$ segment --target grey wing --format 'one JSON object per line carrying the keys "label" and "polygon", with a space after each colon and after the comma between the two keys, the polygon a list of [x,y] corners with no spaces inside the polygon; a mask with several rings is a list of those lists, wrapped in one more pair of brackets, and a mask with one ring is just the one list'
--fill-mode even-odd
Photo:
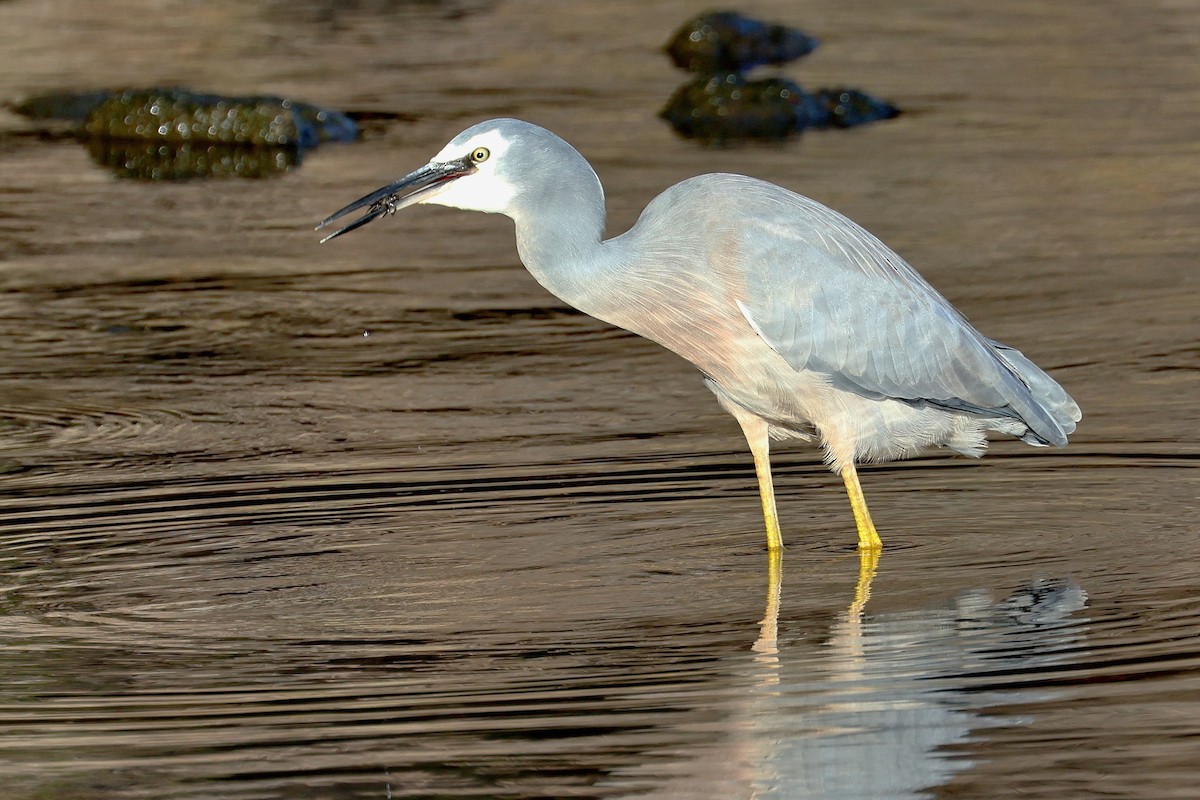
{"label": "grey wing", "polygon": [[791,195],[785,203],[774,197],[769,212],[748,229],[741,243],[744,266],[754,275],[747,282],[742,310],[761,337],[796,369],[828,374],[837,386],[871,397],[922,401],[966,412],[1019,419],[1031,429],[1030,443],[1064,445],[1080,414],[1077,406],[1053,380],[1017,351],[985,338],[902,259],[871,234],[833,210],[798,195]]}

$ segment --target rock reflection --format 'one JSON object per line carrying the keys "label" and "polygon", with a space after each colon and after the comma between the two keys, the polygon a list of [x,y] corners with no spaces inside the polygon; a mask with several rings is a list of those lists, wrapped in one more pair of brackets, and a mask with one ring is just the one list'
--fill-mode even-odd
{"label": "rock reflection", "polygon": [[171,144],[125,140],[93,139],[86,142],[87,149],[94,162],[109,169],[116,177],[147,181],[176,181],[197,178],[265,178],[281,174],[301,163],[302,152],[299,148],[211,144]]}

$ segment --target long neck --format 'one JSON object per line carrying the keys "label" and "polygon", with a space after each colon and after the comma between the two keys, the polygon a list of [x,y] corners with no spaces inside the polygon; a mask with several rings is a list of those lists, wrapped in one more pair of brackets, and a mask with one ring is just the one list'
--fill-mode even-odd
{"label": "long neck", "polygon": [[604,274],[615,267],[610,249],[604,243],[605,212],[603,192],[594,172],[581,158],[577,169],[563,170],[541,182],[537,190],[528,192],[514,204],[512,216],[516,224],[518,252],[527,269],[546,289],[573,306],[589,313],[597,310],[596,301],[602,296]]}

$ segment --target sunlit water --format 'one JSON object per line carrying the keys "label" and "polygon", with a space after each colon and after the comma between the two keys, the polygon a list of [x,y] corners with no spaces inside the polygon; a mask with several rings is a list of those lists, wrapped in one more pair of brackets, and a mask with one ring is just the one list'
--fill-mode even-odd
{"label": "sunlit water", "polygon": [[[784,73],[811,85],[859,85],[902,105],[906,117],[859,131],[818,133],[782,146],[706,150],[676,139],[653,115],[682,77],[656,49],[691,10],[675,4],[437,3],[211,3],[146,13],[137,2],[0,2],[0,95],[173,81],[212,91],[288,93],[337,107],[414,115],[351,146],[320,151],[282,179],[159,185],[114,180],[73,143],[0,137],[0,766],[6,798],[668,797],[689,798],[1194,797],[1199,780],[1200,602],[1196,595],[1198,459],[1197,92],[1200,16],[1181,3],[871,5],[756,3],[746,11],[800,25],[823,39],[822,50]],[[809,449],[780,450],[775,461],[787,549],[778,572],[768,569],[752,469],[740,435],[689,367],[656,347],[561,307],[517,265],[508,221],[422,208],[318,248],[312,222],[421,162],[466,124],[501,113],[554,127],[592,159],[606,184],[615,232],[670,182],[707,170],[766,176],[845,210],[902,251],[988,334],[1019,346],[1062,380],[1086,412],[1077,437],[1064,452],[998,442],[983,462],[933,456],[861,472],[887,547],[879,564],[860,564],[844,491]]]}

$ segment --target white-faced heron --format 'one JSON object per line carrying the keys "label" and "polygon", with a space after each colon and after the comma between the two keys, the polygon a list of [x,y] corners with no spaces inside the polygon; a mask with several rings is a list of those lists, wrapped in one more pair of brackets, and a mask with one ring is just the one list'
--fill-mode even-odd
{"label": "white-faced heron", "polygon": [[464,130],[423,167],[341,209],[321,223],[322,228],[356,209],[367,208],[360,218],[324,238],[323,242],[412,204],[426,203],[506,215],[515,221],[518,252],[527,269],[550,292],[580,311],[664,345],[698,367],[721,404],[741,425],[753,455],[771,552],[782,547],[769,461],[769,438],[819,440],[830,468],[845,480],[863,551],[877,551],[882,544],[866,507],[854,464],[902,458],[939,445],[969,456],[981,456],[992,430],[1037,446],[1064,446],[1081,416],[1078,406],[1054,380],[1015,349],[984,337],[907,263],[870,233],[828,207],[771,183],[733,174],[706,174],[677,183],[652,201],[627,233],[605,240],[605,196],[595,171],[575,149],[553,133],[524,121],[498,118]]}

